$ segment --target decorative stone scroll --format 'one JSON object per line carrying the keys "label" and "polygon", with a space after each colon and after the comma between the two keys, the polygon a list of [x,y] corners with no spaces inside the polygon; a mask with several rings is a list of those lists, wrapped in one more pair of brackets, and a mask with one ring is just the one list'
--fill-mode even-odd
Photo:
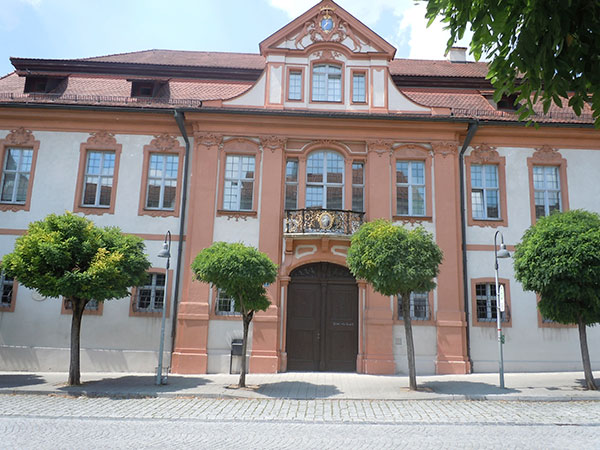
{"label": "decorative stone scroll", "polygon": [[287,142],[287,138],[279,136],[271,135],[273,136],[269,136],[261,137],[260,141],[263,148],[271,150],[272,153],[279,149],[285,149],[286,144]]}
{"label": "decorative stone scroll", "polygon": [[562,156],[557,149],[552,147],[548,145],[543,145],[542,147],[536,148],[533,157],[534,162],[556,163],[558,166],[563,160]]}
{"label": "decorative stone scroll", "polygon": [[204,146],[208,148],[222,145],[223,139],[223,135],[219,134],[211,133],[195,133],[194,138],[197,143]]}
{"label": "decorative stone scroll", "polygon": [[434,153],[440,155],[445,158],[449,156],[456,156],[458,153],[458,142],[432,142],[432,146]]}
{"label": "decorative stone scroll", "polygon": [[104,147],[111,147],[117,145],[117,141],[113,134],[103,130],[96,132],[90,133],[90,137],[88,138],[87,143],[89,145]]}
{"label": "decorative stone scroll", "polygon": [[496,150],[496,147],[490,146],[486,144],[482,144],[475,147],[471,154],[472,162],[480,164],[500,163],[500,158],[499,154]]}
{"label": "decorative stone scroll", "polygon": [[170,135],[166,134],[162,134],[160,135],[155,135],[155,139],[151,140],[150,146],[159,151],[165,152],[174,150],[180,147],[178,140],[174,137]]}
{"label": "decorative stone scroll", "polygon": [[28,130],[22,127],[10,131],[10,132],[5,139],[5,144],[10,145],[33,145],[35,140],[31,130]]}

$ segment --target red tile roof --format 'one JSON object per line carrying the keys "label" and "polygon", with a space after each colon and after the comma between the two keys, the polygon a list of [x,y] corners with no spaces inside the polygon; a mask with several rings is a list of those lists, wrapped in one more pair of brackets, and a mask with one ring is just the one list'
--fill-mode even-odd
{"label": "red tile roof", "polygon": [[[24,94],[24,78],[14,73],[0,79],[0,102],[13,102],[66,103],[164,107],[180,106],[199,107],[202,101],[230,99],[243,93],[253,85],[252,81],[235,81],[224,79],[186,79],[167,76],[168,83],[158,99],[131,98],[131,77],[115,75],[92,75],[80,73],[70,75],[68,81],[60,85],[55,94]],[[458,87],[465,78],[484,78],[487,72],[486,63],[454,63],[447,61],[397,59],[390,62],[390,72],[395,77],[411,77],[413,85],[421,76],[428,81],[421,87],[400,87],[401,91],[410,99],[425,106],[448,108],[452,117],[468,117],[493,120],[517,120],[513,112],[499,111],[483,96],[481,90],[470,88],[435,88],[435,80],[456,80]],[[256,54],[157,50],[144,51],[103,56],[77,60],[56,61],[57,65],[68,71],[68,62],[92,61],[96,63],[121,63],[159,65],[173,67],[172,72],[177,73],[177,67],[192,67],[216,69],[217,78],[221,72],[226,79],[227,69],[238,69],[263,70],[265,63],[264,57]],[[589,123],[593,122],[590,108],[586,106],[581,117],[577,117],[570,108],[553,106],[545,116],[539,107],[535,119],[541,122],[560,122]],[[150,69],[144,69],[140,74],[145,74]]]}

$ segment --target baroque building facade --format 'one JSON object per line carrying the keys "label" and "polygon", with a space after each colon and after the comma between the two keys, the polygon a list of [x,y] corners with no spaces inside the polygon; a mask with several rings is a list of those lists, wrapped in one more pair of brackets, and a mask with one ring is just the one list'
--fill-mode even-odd
{"label": "baroque building facade", "polygon": [[[432,234],[445,255],[435,291],[411,295],[418,374],[496,371],[497,355],[493,234],[501,230],[510,252],[528,227],[552,211],[579,208],[600,212],[600,186],[591,183],[600,168],[600,140],[587,105],[581,117],[564,107],[536,113],[537,128],[518,122],[510,98],[494,103],[484,63],[467,62],[462,48],[453,50],[449,61],[394,59],[395,48],[335,3],[324,0],[259,44],[259,54],[244,54],[153,50],[75,60],[11,58],[16,71],[0,79],[0,156],[2,163],[0,211],[0,255],[9,253],[30,222],[67,210],[88,216],[100,226],[113,225],[145,239],[152,265],[146,285],[134,288],[130,299],[91,304],[82,326],[82,369],[98,371],[152,371],[156,364],[161,310],[168,308],[171,371],[178,373],[212,373],[229,371],[231,342],[241,337],[242,327],[231,300],[210,286],[194,281],[190,266],[196,254],[216,241],[243,242],[264,251],[279,266],[278,280],[267,288],[272,306],[256,315],[251,328],[249,372],[308,371],[352,371],[376,374],[403,373],[407,371],[403,324],[398,299],[377,295],[365,281],[355,279],[345,265],[351,236],[364,221],[385,217],[406,228],[420,225]],[[47,299],[3,276],[0,309],[0,368],[7,370],[64,370],[68,365],[69,305],[60,299]],[[561,326],[539,316],[534,293],[522,291],[509,261],[501,261],[500,273],[505,292],[505,370],[571,370],[580,368],[577,328]],[[158,255],[167,229],[173,234],[173,263],[168,284]],[[600,348],[589,346],[593,365],[600,364]],[[589,340],[600,338],[593,328]]]}

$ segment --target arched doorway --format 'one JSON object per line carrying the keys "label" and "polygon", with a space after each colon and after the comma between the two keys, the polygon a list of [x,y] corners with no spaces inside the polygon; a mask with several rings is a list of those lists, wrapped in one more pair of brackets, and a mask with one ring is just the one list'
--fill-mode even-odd
{"label": "arched doorway", "polygon": [[288,371],[324,371],[355,372],[358,349],[358,289],[356,281],[348,269],[342,266],[324,262],[305,265],[292,271],[288,292],[287,324],[286,331],[287,367]]}

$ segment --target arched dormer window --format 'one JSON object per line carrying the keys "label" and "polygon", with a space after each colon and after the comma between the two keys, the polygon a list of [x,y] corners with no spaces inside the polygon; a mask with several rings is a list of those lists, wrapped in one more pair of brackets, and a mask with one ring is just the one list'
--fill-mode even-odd
{"label": "arched dormer window", "polygon": [[337,102],[342,102],[342,70],[340,66],[328,64],[319,64],[313,66],[312,83],[312,101]]}
{"label": "arched dormer window", "polygon": [[310,154],[307,159],[306,176],[306,208],[343,209],[344,203],[344,172],[345,164],[343,156],[333,151],[317,151]]}

